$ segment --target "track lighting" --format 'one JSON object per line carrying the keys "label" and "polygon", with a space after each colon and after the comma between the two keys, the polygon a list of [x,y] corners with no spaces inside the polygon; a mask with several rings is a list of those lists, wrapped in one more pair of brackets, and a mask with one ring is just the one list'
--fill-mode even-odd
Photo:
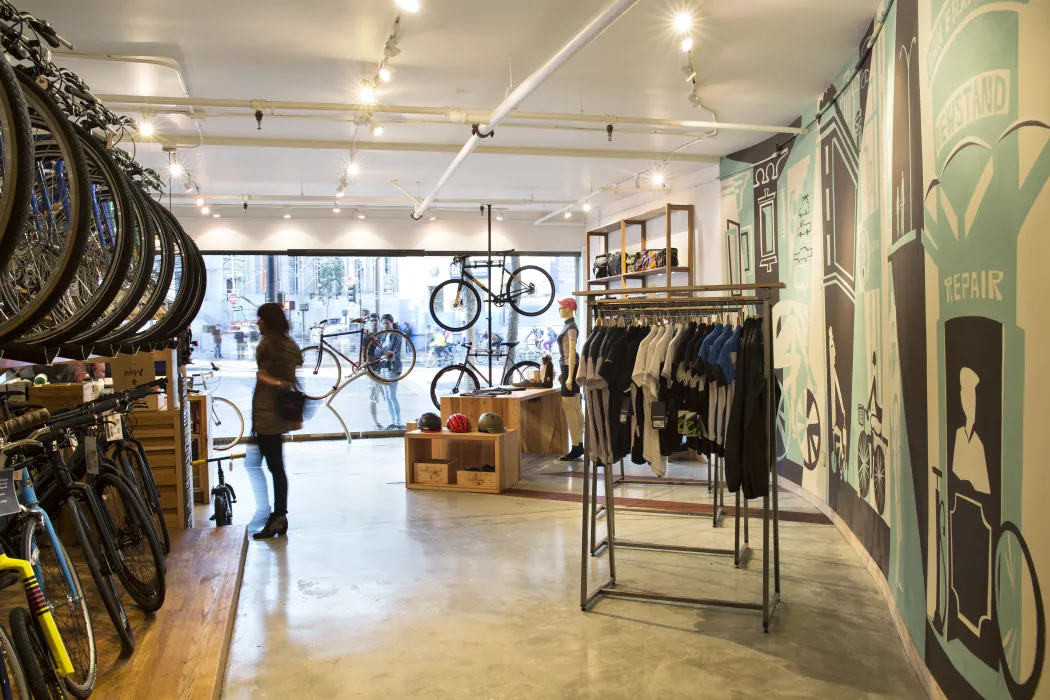
{"label": "track lighting", "polygon": [[366,219],[366,215],[364,211],[361,209],[357,209],[357,215],[356,213],[357,218],[361,220]]}
{"label": "track lighting", "polygon": [[391,35],[384,47],[384,58],[389,59],[398,56],[401,52],[397,44],[397,36]]}
{"label": "track lighting", "polygon": [[583,212],[588,213],[592,210],[592,206],[589,202],[582,204],[582,208]]}
{"label": "track lighting", "polygon": [[503,221],[503,216],[502,212],[497,212],[496,217],[497,220],[499,221]]}
{"label": "track lighting", "polygon": [[187,180],[185,184],[185,192],[187,193],[191,193],[194,189],[194,185],[191,180]]}
{"label": "track lighting", "polygon": [[333,208],[332,211],[333,213],[337,214],[341,212],[341,210],[338,205],[337,203]]}
{"label": "track lighting", "polygon": [[379,123],[372,123],[370,130],[372,136],[377,138],[382,136],[385,131],[385,129],[383,125]]}
{"label": "track lighting", "polygon": [[414,13],[418,12],[420,8],[420,4],[419,0],[395,0],[396,5],[407,12]]}
{"label": "track lighting", "polygon": [[701,106],[701,99],[698,92],[698,88],[694,87],[693,91],[691,93],[688,98],[695,108]]}
{"label": "track lighting", "polygon": [[203,206],[200,211],[204,215],[208,215],[210,212],[210,208],[207,206]]}
{"label": "track lighting", "polygon": [[572,216],[572,212],[570,211],[566,211],[564,214],[564,218],[566,219],[570,219]]}
{"label": "track lighting", "polygon": [[683,11],[676,14],[673,21],[673,26],[676,33],[681,34],[685,34],[691,30],[693,23],[693,19],[690,13]]}
{"label": "track lighting", "polygon": [[344,192],[343,188],[339,188],[336,193],[336,198],[340,198],[344,196]]}
{"label": "track lighting", "polygon": [[681,44],[681,49],[683,52],[687,52],[691,50],[693,46],[693,38],[690,36],[686,36],[683,40]]}
{"label": "track lighting", "polygon": [[178,160],[173,160],[169,168],[170,175],[173,177],[180,177],[185,175],[186,171],[184,166]]}
{"label": "track lighting", "polygon": [[393,73],[393,69],[384,64],[379,67],[378,75],[381,81],[387,83],[391,81]]}
{"label": "track lighting", "polygon": [[375,103],[376,95],[375,89],[371,82],[363,80],[360,91],[360,98],[363,103],[368,104]]}
{"label": "track lighting", "polygon": [[352,177],[358,175],[360,171],[360,167],[356,160],[354,156],[351,156],[351,159],[346,168],[347,175]]}
{"label": "track lighting", "polygon": [[216,212],[212,214],[213,219],[214,218],[221,218],[221,214],[218,212]]}
{"label": "track lighting", "polygon": [[144,138],[148,138],[154,135],[155,131],[154,126],[151,122],[147,121],[143,121],[137,125],[137,129],[140,136]]}
{"label": "track lighting", "polygon": [[286,207],[285,207],[283,215],[284,220],[285,219],[290,219],[291,217],[291,213],[290,208]]}
{"label": "track lighting", "polygon": [[437,219],[436,215],[431,215],[429,219],[429,221],[434,221]]}
{"label": "track lighting", "polygon": [[205,202],[205,201],[202,197],[198,197],[195,202],[196,206],[200,207],[204,206]]}
{"label": "track lighting", "polygon": [[665,177],[664,173],[660,171],[655,170],[651,172],[650,178],[654,187],[659,188],[663,186],[665,182]]}

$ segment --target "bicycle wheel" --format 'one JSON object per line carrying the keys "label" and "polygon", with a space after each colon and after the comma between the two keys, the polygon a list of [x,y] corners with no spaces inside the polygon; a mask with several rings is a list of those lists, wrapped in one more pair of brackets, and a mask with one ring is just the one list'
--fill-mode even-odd
{"label": "bicycle wheel", "polygon": [[123,478],[103,467],[103,471],[96,480],[95,487],[104,508],[108,521],[104,526],[109,527],[122,565],[116,572],[125,589],[141,608],[148,611],[158,610],[163,604],[165,595],[164,557],[144,508]]}
{"label": "bicycle wheel", "polygon": [[23,669],[16,650],[5,629],[0,626],[0,654],[3,658],[3,670],[6,675],[4,679],[7,683],[6,691],[12,700],[30,700],[30,693]]}
{"label": "bicycle wheel", "polygon": [[871,474],[871,443],[870,436],[865,433],[861,437],[858,447],[858,485],[861,499],[866,499],[869,491]]}
{"label": "bicycle wheel", "polygon": [[[416,360],[416,353],[414,345],[409,337],[397,330],[382,330],[374,335],[370,336],[363,353],[364,367],[372,379],[381,383],[391,383],[399,381],[410,373],[414,367]],[[386,355],[391,352],[396,353],[397,358],[387,358]],[[393,359],[398,360],[399,369],[389,369],[395,366]]]}
{"label": "bicycle wheel", "polygon": [[477,290],[471,285],[461,280],[448,280],[437,286],[430,295],[430,312],[432,317],[441,328],[453,332],[459,332],[467,329],[476,323],[481,312],[481,299]]}
{"label": "bicycle wheel", "polygon": [[62,684],[52,664],[49,651],[36,629],[30,612],[21,606],[11,609],[9,620],[12,640],[24,672],[28,687],[34,700],[65,700],[67,697]]}
{"label": "bicycle wheel", "polygon": [[2,182],[0,189],[0,270],[6,270],[11,257],[18,245],[21,234],[25,229],[30,210],[30,199],[33,186],[33,145],[29,115],[16,74],[8,62],[3,60],[0,70],[0,158]]}
{"label": "bicycle wheel", "polygon": [[877,445],[872,456],[874,498],[877,512],[881,515],[885,512],[885,452],[881,445]]}
{"label": "bicycle wheel", "polygon": [[242,413],[234,403],[224,398],[213,396],[211,406],[210,427],[211,443],[214,450],[221,452],[232,448],[240,442],[244,432],[244,419]]}
{"label": "bicycle wheel", "polygon": [[506,286],[506,295],[509,303],[514,310],[525,316],[539,316],[548,310],[554,301],[555,289],[553,279],[547,271],[537,266],[531,265],[525,265],[512,272]]}
{"label": "bicycle wheel", "polygon": [[440,411],[440,396],[452,396],[477,391],[480,387],[480,382],[472,370],[466,365],[451,365],[437,372],[431,384],[431,395],[432,401],[436,408]]}
{"label": "bicycle wheel", "polygon": [[1040,680],[1046,646],[1044,605],[1031,552],[1018,527],[1011,521],[1002,522],[994,554],[993,587],[993,615],[999,631],[1000,643],[999,650],[1000,666],[1012,700],[1028,700],[1033,697]]}
{"label": "bicycle wheel", "polygon": [[[76,697],[85,698],[90,695],[94,687],[97,671],[97,653],[88,606],[74,563],[59,540],[59,549],[54,548],[50,535],[43,524],[35,517],[26,517],[23,522],[22,557],[33,564],[41,591],[50,609],[74,669],[74,675],[64,679],[67,689]],[[62,570],[62,563],[66,566],[73,584],[71,588]]]}
{"label": "bicycle wheel", "polygon": [[100,564],[103,560],[94,537],[75,497],[71,496],[66,500],[66,512],[70,518],[86,565],[95,583],[108,614],[121,641],[123,654],[129,655],[135,650],[135,641],[131,625],[109,570],[103,572]]}
{"label": "bicycle wheel", "polygon": [[130,483],[138,487],[140,497],[147,510],[163,552],[166,556],[170,551],[170,536],[164,515],[158,488],[152,473],[147,465],[143,463],[141,455],[135,447],[125,443],[120,446],[114,456],[116,462],[121,468],[123,473]]}
{"label": "bicycle wheel", "polygon": [[432,348],[424,357],[423,366],[427,368],[435,368],[438,363],[438,359],[436,353]]}
{"label": "bicycle wheel", "polygon": [[329,349],[317,345],[306,348],[302,352],[304,364],[296,369],[296,379],[300,390],[310,399],[318,400],[326,398],[334,392],[341,380],[341,365],[336,355]]}
{"label": "bicycle wheel", "polygon": [[31,79],[21,73],[17,73],[29,114],[33,137],[33,161],[27,164],[34,169],[35,180],[30,201],[33,208],[7,265],[0,275],[0,342],[14,341],[51,311],[52,307],[59,301],[74,278],[89,234],[91,221],[89,180],[80,146],[71,124],[51,98]]}
{"label": "bicycle wheel", "polygon": [[229,494],[225,488],[218,488],[213,491],[214,495],[214,509],[212,518],[215,522],[217,527],[232,525],[232,507],[229,500]]}
{"label": "bicycle wheel", "polygon": [[533,369],[537,370],[541,369],[540,363],[528,360],[516,363],[507,370],[502,380],[502,385],[512,385],[519,382],[523,382],[527,380],[526,372]]}

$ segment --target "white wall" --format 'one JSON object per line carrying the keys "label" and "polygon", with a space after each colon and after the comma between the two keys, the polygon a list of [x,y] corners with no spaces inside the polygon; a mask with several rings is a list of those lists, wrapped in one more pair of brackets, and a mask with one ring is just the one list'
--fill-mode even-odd
{"label": "white wall", "polygon": [[[593,211],[599,216],[592,216],[588,222],[588,229],[597,228],[623,219],[641,215],[668,204],[694,205],[694,284],[723,284],[724,278],[722,246],[724,242],[720,217],[720,187],[717,166],[699,169],[687,182],[670,182],[670,191],[658,195],[642,194],[622,200],[611,205],[599,206]],[[672,244],[679,248],[680,256],[684,253],[684,243],[672,238]],[[659,241],[663,241],[663,223],[655,227],[659,233]],[[585,261],[589,271],[591,261]]]}
{"label": "white wall", "polygon": [[[234,215],[218,220],[191,214],[178,217],[180,222],[202,251],[369,250],[378,251],[396,249],[426,250],[430,252],[465,251],[482,251],[486,249],[486,220],[480,217],[433,221],[412,221],[407,215],[403,219],[341,219],[297,218],[293,219],[241,217]],[[514,249],[525,252],[564,252],[579,253],[582,249],[585,229],[581,220],[569,225],[535,226],[527,222],[493,221],[493,250]]]}

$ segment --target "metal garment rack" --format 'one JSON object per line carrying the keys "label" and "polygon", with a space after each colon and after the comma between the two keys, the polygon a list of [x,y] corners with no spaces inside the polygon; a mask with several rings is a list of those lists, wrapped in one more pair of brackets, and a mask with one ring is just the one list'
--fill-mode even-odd
{"label": "metal garment rack", "polygon": [[[734,549],[724,549],[629,541],[617,539],[615,526],[616,504],[611,465],[602,467],[607,536],[599,543],[595,543],[597,520],[597,465],[592,465],[585,450],[582,501],[580,606],[583,611],[588,611],[603,597],[678,604],[726,607],[761,611],[764,632],[768,632],[770,621],[780,600],[779,507],[776,485],[775,402],[775,379],[773,373],[772,292],[786,287],[781,283],[767,284],[721,285],[657,288],[633,288],[576,292],[574,296],[587,297],[594,316],[614,311],[651,315],[688,311],[724,312],[746,306],[757,307],[762,316],[764,351],[764,374],[767,385],[767,411],[766,424],[768,451],[768,484],[763,496],[762,601],[692,597],[627,590],[616,587],[616,548],[633,548],[677,553],[733,556],[736,567],[742,567],[749,560],[747,502],[738,490]],[[589,559],[605,547],[609,560],[609,578],[592,592],[589,582]],[[693,295],[719,291],[738,293],[752,292],[755,296],[702,297]],[[586,422],[585,443],[591,440],[590,422]],[[742,511],[744,538],[743,547],[740,541]],[[623,299],[600,297],[640,295]],[[653,479],[653,483],[668,484],[665,480]],[[591,315],[588,315],[588,333],[591,329]]]}

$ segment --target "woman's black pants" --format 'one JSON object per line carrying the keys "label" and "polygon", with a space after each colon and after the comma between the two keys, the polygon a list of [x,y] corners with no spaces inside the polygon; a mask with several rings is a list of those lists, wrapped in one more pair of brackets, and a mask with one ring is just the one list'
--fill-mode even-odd
{"label": "woman's black pants", "polygon": [[283,459],[283,435],[279,434],[271,435],[264,435],[260,434],[256,436],[259,449],[265,460],[272,477],[274,494],[274,504],[273,515],[278,516],[287,515],[287,504],[288,482]]}

